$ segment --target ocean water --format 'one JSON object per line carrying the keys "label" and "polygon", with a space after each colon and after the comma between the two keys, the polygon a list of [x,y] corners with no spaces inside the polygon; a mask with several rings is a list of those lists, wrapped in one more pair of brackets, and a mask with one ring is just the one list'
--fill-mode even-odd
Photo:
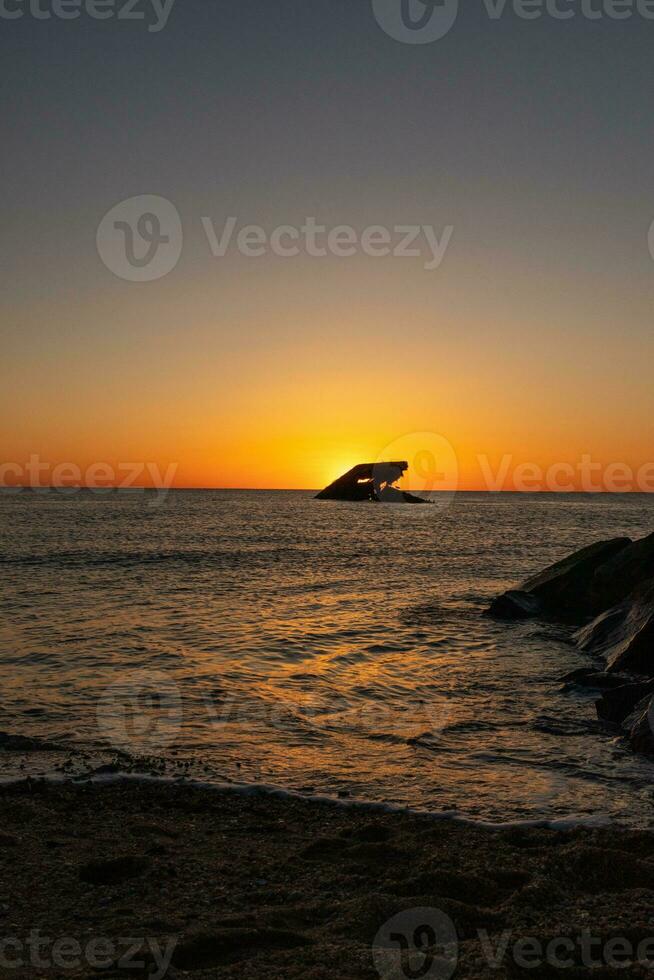
{"label": "ocean water", "polygon": [[[494,820],[598,815],[642,825],[650,822],[654,800],[654,767],[596,721],[593,692],[563,689],[561,675],[590,661],[570,645],[566,629],[540,623],[499,624],[481,616],[490,597],[573,550],[603,537],[645,535],[654,527],[654,496],[459,494],[428,507],[318,502],[305,492],[176,491],[162,499],[149,493],[51,493],[0,494],[0,730],[0,775],[73,771],[71,747],[87,765],[137,755],[143,769],[195,776],[214,782],[261,783],[312,793],[385,802]],[[27,736],[59,745],[61,751],[24,751],[6,736]]]}

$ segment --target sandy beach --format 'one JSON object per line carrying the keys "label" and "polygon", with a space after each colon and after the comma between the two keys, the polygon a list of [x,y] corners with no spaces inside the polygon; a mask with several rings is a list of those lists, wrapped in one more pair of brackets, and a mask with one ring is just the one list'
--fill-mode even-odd
{"label": "sandy beach", "polygon": [[[624,959],[654,954],[653,925],[654,832],[604,828],[553,829],[512,827],[496,830],[406,813],[161,783],[53,784],[29,779],[0,790],[2,975],[15,977],[136,975],[244,978],[362,978],[416,976],[472,978],[528,976],[625,977]],[[433,909],[453,923],[458,937],[457,964],[435,960],[428,972],[407,972],[424,962],[423,953],[406,969],[392,952],[398,971],[379,969],[378,932],[387,920],[423,909]],[[628,976],[651,975],[645,964],[630,966]]]}

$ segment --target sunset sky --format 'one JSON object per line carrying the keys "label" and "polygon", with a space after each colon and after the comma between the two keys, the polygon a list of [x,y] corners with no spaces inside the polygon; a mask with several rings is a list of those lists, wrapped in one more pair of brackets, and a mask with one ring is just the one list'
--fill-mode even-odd
{"label": "sunset sky", "polygon": [[[648,249],[648,230],[654,217],[653,164],[654,21],[522,21],[511,12],[492,22],[481,4],[465,4],[452,31],[436,44],[404,45],[383,33],[366,0],[246,0],[178,0],[164,29],[152,34],[142,22],[19,19],[2,23],[1,51],[10,84],[5,90],[3,144],[8,165],[0,188],[4,232],[0,378],[1,460],[21,463],[34,453],[51,463],[177,463],[177,487],[319,488],[356,462],[374,460],[410,432],[434,432],[454,447],[460,487],[482,487],[478,456],[541,464],[592,458],[640,466],[654,458],[654,263]],[[301,226],[308,215],[327,226],[424,225],[455,228],[441,266],[428,272],[423,257],[246,257],[233,248],[222,258],[212,256],[201,219],[209,216],[219,231],[231,215],[242,225]],[[174,203],[182,218],[185,245],[177,268],[158,281],[138,283],[118,279],[97,256],[95,231],[106,212],[125,198],[156,194]]]}

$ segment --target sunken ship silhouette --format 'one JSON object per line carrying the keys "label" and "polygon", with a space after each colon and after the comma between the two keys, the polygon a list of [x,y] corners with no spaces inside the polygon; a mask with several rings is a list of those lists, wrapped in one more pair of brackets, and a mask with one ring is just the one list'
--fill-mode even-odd
{"label": "sunken ship silhouette", "polygon": [[426,504],[430,502],[398,488],[394,485],[408,468],[409,464],[405,460],[388,462],[359,464],[351,469],[317,494],[315,500],[368,501],[390,503]]}

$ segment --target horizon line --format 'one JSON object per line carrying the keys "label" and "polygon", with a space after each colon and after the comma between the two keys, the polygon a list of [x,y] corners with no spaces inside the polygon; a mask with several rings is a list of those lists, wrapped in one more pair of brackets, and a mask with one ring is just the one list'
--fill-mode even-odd
{"label": "horizon line", "polygon": [[[0,494],[5,493],[9,495],[29,491],[36,494],[51,491],[71,494],[81,492],[100,494],[105,493],[140,493],[145,492],[160,493],[183,492],[219,492],[320,493],[322,488],[255,487],[189,486],[163,487],[149,486],[134,486],[130,487],[112,486],[97,487],[56,485],[28,486],[0,486]],[[534,489],[529,490],[478,488],[465,487],[456,489],[428,490],[417,488],[408,488],[410,493],[447,494],[473,493],[495,495],[507,494],[516,495],[586,495],[599,496],[642,495],[647,496],[654,495],[654,491],[636,489],[630,490],[586,490],[580,489],[568,490]]]}

